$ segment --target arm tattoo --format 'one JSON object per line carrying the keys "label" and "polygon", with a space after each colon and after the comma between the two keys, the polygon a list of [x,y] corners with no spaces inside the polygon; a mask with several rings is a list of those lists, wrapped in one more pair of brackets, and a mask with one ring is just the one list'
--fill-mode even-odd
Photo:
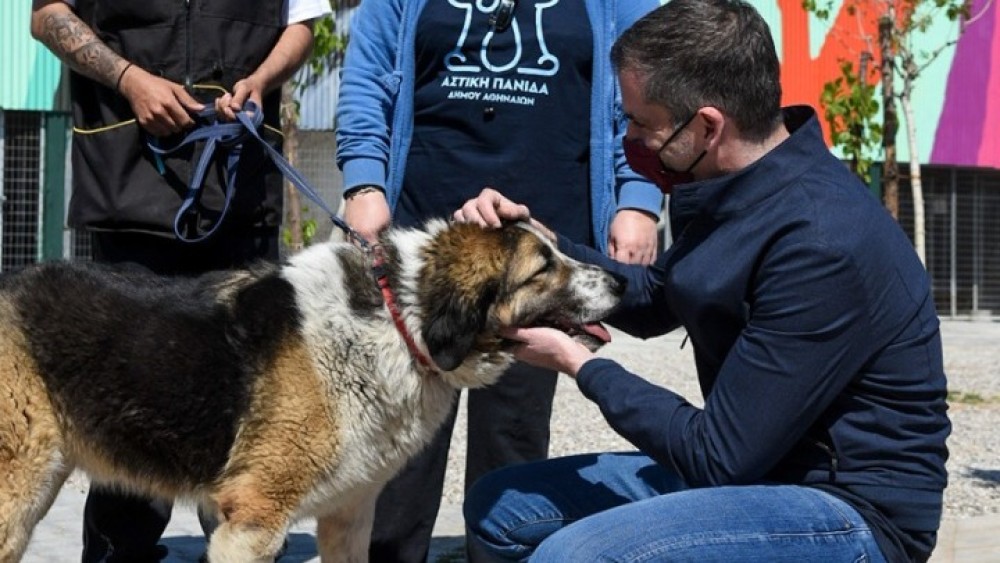
{"label": "arm tattoo", "polygon": [[43,24],[44,32],[44,43],[65,63],[72,69],[111,88],[115,87],[120,73],[126,66],[128,62],[112,50],[97,37],[93,30],[74,14],[53,14],[44,18]]}

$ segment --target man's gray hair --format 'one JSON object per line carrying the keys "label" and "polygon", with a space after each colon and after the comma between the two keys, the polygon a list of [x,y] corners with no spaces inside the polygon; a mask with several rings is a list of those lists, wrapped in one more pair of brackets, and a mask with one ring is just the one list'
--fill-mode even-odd
{"label": "man's gray hair", "polygon": [[619,71],[635,72],[645,80],[645,102],[663,105],[678,125],[705,105],[715,107],[734,120],[747,140],[764,140],[781,120],[780,65],[769,28],[758,12],[744,0],[672,0],[640,19],[617,40],[612,49],[612,62]]}

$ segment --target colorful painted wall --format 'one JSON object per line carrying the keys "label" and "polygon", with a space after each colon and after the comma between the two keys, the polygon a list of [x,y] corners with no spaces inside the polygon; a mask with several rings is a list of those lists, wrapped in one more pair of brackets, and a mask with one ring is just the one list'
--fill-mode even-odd
{"label": "colorful painted wall", "polygon": [[[928,52],[958,37],[958,43],[947,48],[922,74],[914,88],[914,120],[919,160],[924,163],[1000,168],[1000,21],[996,0],[973,0],[972,11],[974,19],[959,38],[957,25],[941,15],[919,39],[919,47]],[[805,103],[817,105],[824,83],[839,75],[839,61],[848,59],[858,68],[862,50],[878,53],[875,0],[870,1],[872,9],[849,12],[841,2],[834,2],[830,21],[821,21],[805,12],[801,6],[801,0],[751,0],[769,22],[782,61],[784,104]],[[909,159],[905,123],[901,122],[897,138],[898,156],[901,161]]]}
{"label": "colorful painted wall", "polygon": [[[915,88],[914,105],[918,157],[924,163],[1000,168],[1000,17],[999,0],[973,0],[972,13],[978,15],[956,44],[948,48],[923,73]],[[751,0],[769,23],[781,58],[785,104],[802,103],[817,105],[824,83],[839,75],[839,60],[858,61],[862,50],[877,52],[877,45],[866,46],[865,37],[877,38],[875,19],[849,14],[839,0],[835,0],[830,21],[821,21],[805,12],[799,0]],[[0,75],[0,109],[52,109],[57,100],[56,91],[59,81],[59,63],[41,46],[32,40],[28,32],[30,3],[21,0],[0,2],[0,61],[4,61]],[[957,26],[942,16],[922,37],[921,42],[929,50],[957,37]],[[908,159],[907,141],[902,123],[897,143],[901,162]],[[321,96],[324,106],[336,103],[334,96]],[[309,111],[309,100],[303,100],[303,111]],[[315,121],[304,115],[304,121]]]}

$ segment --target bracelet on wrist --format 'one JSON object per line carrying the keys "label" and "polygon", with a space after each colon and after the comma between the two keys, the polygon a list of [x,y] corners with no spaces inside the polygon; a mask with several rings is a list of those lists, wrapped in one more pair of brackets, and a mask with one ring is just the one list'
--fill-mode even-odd
{"label": "bracelet on wrist", "polygon": [[116,91],[120,92],[121,83],[124,76],[127,71],[133,66],[133,62],[129,62],[122,70],[119,75],[116,82],[115,87]]}
{"label": "bracelet on wrist", "polygon": [[385,192],[382,188],[372,185],[367,185],[369,186],[364,186],[350,190],[343,196],[345,200],[350,200],[359,195],[375,192]]}

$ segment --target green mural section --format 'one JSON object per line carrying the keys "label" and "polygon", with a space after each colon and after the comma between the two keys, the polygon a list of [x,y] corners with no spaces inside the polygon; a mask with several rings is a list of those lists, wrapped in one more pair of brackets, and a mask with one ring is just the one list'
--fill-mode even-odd
{"label": "green mural section", "polygon": [[8,110],[55,110],[55,100],[61,74],[61,66],[58,60],[41,44],[31,37],[30,28],[31,2],[27,0],[2,0],[0,4],[0,59],[3,70],[0,76],[0,108]]}

